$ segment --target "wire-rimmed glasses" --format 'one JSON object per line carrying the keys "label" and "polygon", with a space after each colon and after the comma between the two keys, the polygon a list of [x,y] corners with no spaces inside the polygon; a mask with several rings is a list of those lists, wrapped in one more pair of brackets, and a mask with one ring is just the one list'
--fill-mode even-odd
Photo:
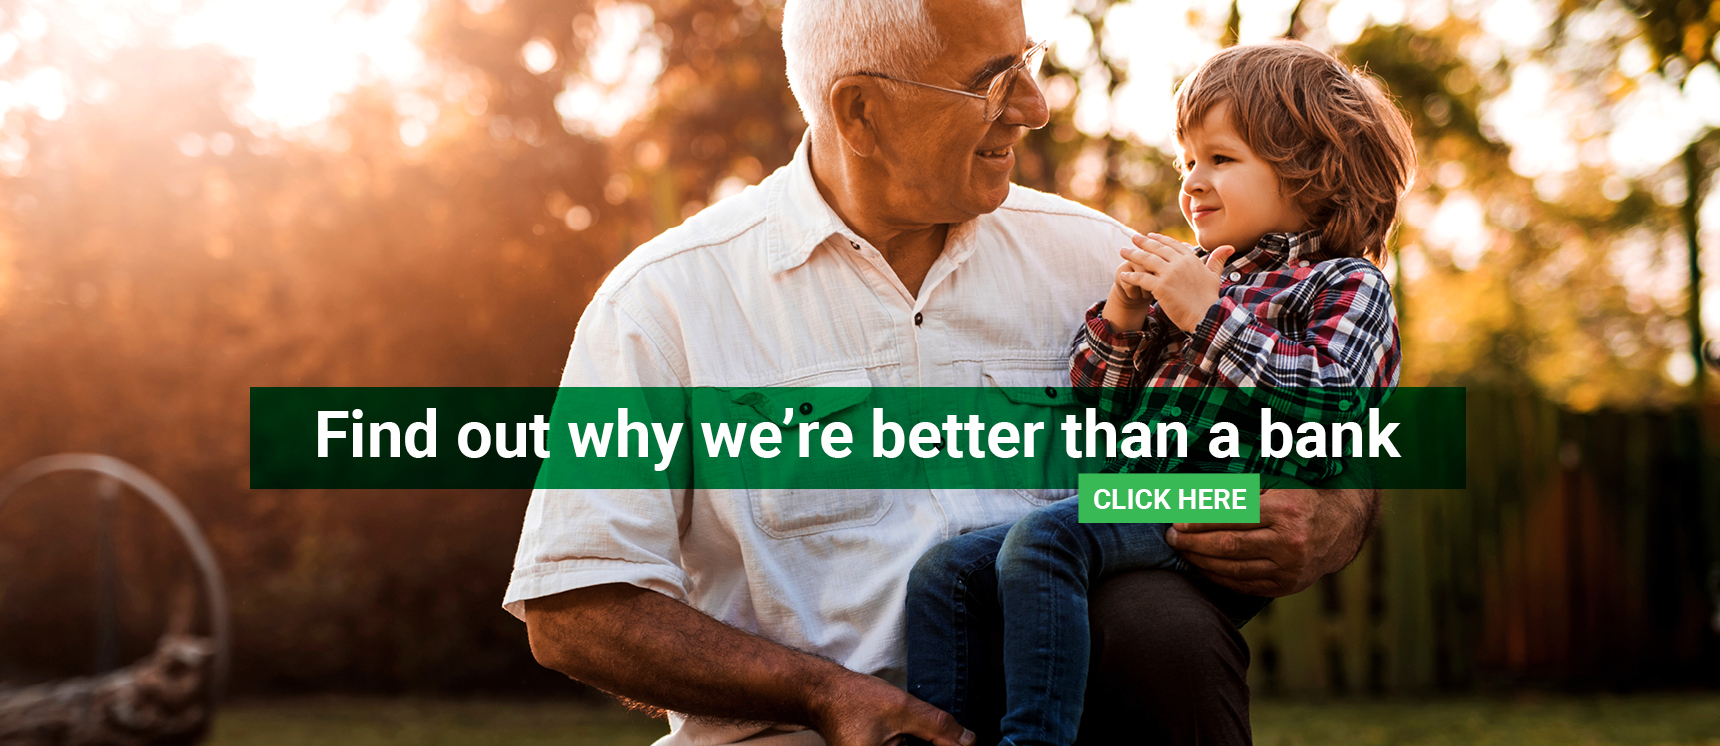
{"label": "wire-rimmed glasses", "polygon": [[1028,48],[1016,63],[992,77],[988,84],[986,94],[980,94],[872,72],[857,73],[983,100],[985,104],[984,119],[988,122],[994,121],[1001,115],[1013,91],[1017,71],[1025,71],[1030,79],[1035,75],[1042,54],[1048,45],[1048,41],[1041,41]]}

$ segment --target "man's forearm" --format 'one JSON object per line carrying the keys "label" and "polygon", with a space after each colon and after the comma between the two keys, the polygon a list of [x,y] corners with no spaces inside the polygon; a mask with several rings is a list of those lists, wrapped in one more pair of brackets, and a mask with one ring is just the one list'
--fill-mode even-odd
{"label": "man's forearm", "polygon": [[936,746],[969,746],[975,738],[952,717],[876,677],[854,672],[837,664],[727,626],[698,611],[655,592],[621,583],[584,588],[526,602],[525,615],[534,656],[545,666],[619,696],[694,716],[803,725],[815,729],[830,746],[876,746],[914,735]]}
{"label": "man's forearm", "polygon": [[533,654],[541,664],[602,690],[640,702],[691,715],[814,725],[814,695],[850,671],[836,664],[788,648],[721,623],[696,610],[656,592],[622,583],[584,588],[526,602],[525,616]]}

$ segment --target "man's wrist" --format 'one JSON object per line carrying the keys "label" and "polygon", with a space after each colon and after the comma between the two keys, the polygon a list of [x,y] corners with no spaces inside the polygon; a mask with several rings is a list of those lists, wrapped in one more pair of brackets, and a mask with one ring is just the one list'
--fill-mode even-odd
{"label": "man's wrist", "polygon": [[804,701],[799,704],[804,710],[804,720],[800,723],[820,732],[835,724],[830,721],[839,704],[851,698],[851,688],[854,684],[853,677],[863,676],[836,664],[819,659],[820,665],[810,672],[810,680],[802,689],[805,693]]}
{"label": "man's wrist", "polygon": [[1370,489],[1357,489],[1352,491],[1358,501],[1357,509],[1359,514],[1356,522],[1359,528],[1359,534],[1355,541],[1355,547],[1344,564],[1346,566],[1358,556],[1368,540],[1377,530],[1379,519],[1379,510],[1382,491],[1376,488]]}
{"label": "man's wrist", "polygon": [[1317,494],[1322,499],[1336,499],[1344,502],[1343,512],[1346,520],[1343,529],[1339,534],[1341,543],[1334,547],[1329,558],[1331,565],[1324,574],[1331,574],[1342,570],[1356,559],[1377,526],[1380,489],[1346,489],[1345,490],[1321,491]]}
{"label": "man's wrist", "polygon": [[878,678],[852,671],[831,663],[828,669],[807,690],[806,705],[808,709],[808,718],[804,724],[824,736],[827,741],[834,739],[838,733],[852,729],[858,722],[877,718],[892,709],[896,696],[906,696],[904,692]]}

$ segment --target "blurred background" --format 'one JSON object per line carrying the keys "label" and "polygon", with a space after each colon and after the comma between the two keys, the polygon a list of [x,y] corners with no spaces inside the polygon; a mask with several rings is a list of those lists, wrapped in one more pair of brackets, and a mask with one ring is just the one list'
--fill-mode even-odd
{"label": "blurred background", "polygon": [[[602,699],[532,662],[521,625],[499,608],[527,496],[524,491],[343,492],[248,490],[248,386],[555,386],[580,312],[605,273],[633,247],[787,163],[804,127],[784,81],[779,0],[0,0],[0,471],[44,453],[94,450],[133,462],[177,491],[211,538],[235,604],[234,692],[243,703],[337,692],[370,704],[254,705],[242,721],[279,736],[285,722],[442,718],[561,723],[522,703],[445,715],[449,697]],[[1403,385],[1469,387],[1469,490],[1389,493],[1382,530],[1357,563],[1249,625],[1262,742],[1399,741],[1406,723],[1423,723],[1430,739],[1511,719],[1489,704],[1547,692],[1537,723],[1567,724],[1593,713],[1654,728],[1644,743],[1719,737],[1720,621],[1720,399],[1702,350],[1720,327],[1720,292],[1702,293],[1720,265],[1720,199],[1710,198],[1720,160],[1720,5],[1692,0],[1024,0],[1029,34],[1052,41],[1042,82],[1053,120],[1019,147],[1017,182],[1087,203],[1138,229],[1189,235],[1175,204],[1171,89],[1202,59],[1226,45],[1294,35],[1381,77],[1413,120],[1422,163],[1385,271],[1395,280],[1405,352]],[[168,525],[139,500],[100,500],[88,478],[55,476],[30,484],[0,510],[0,682],[27,683],[83,674],[148,653],[193,569]],[[1306,697],[1379,700],[1386,709],[1303,708]],[[591,722],[660,733],[662,725],[609,712]]]}

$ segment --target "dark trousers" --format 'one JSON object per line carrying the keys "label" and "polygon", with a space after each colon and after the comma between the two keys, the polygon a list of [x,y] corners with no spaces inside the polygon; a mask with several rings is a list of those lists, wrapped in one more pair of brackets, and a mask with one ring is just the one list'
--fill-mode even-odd
{"label": "dark trousers", "polygon": [[1251,653],[1237,626],[1255,615],[1269,600],[1231,592],[1190,573],[1162,570],[1143,570],[1120,574],[1104,581],[1093,595],[1090,614],[1093,629],[1091,674],[1078,743],[1084,746],[1123,744],[1227,745],[1252,743],[1246,675]]}
{"label": "dark trousers", "polygon": [[[1103,581],[1090,596],[1091,658],[1086,699],[1077,742],[1083,746],[1115,746],[1140,744],[1211,745],[1250,744],[1249,691],[1245,677],[1251,654],[1237,627],[1265,606],[1267,600],[1235,593],[1187,572],[1171,570],[1139,570],[1120,573]],[[973,710],[961,723],[978,734],[977,746],[996,745],[1004,698],[1001,635],[990,635],[980,642],[987,652],[972,657]],[[996,588],[973,588],[969,601],[978,604],[996,604]]]}

